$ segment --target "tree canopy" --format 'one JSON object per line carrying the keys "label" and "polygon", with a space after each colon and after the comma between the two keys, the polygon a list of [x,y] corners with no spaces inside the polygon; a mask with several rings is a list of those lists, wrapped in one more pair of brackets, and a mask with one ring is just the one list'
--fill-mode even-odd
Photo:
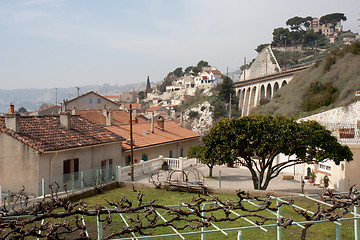
{"label": "tree canopy", "polygon": [[230,102],[230,93],[232,98],[236,97],[235,96],[235,90],[233,86],[233,83],[232,79],[226,76],[221,84],[219,84],[219,96],[220,100],[225,102],[228,103]]}
{"label": "tree canopy", "polygon": [[307,30],[305,28],[310,26],[310,22],[312,19],[313,18],[309,16],[304,18],[302,17],[294,16],[296,17],[291,18],[286,21],[286,24],[288,27],[289,25],[291,30],[300,31],[300,30],[303,31]]}
{"label": "tree canopy", "polygon": [[[348,161],[352,160],[352,153],[349,148],[338,143],[336,138],[327,130],[321,125],[315,121],[303,122],[297,123],[295,119],[282,116],[260,115],[253,115],[236,119],[224,119],[216,123],[206,136],[203,137],[204,147],[208,151],[212,151],[213,156],[216,156],[216,162],[219,163],[238,161],[241,165],[247,167],[251,173],[253,182],[254,188],[265,190],[272,179],[278,176],[281,171],[286,168],[297,164],[306,163],[312,164],[332,159],[337,165],[342,161]],[[295,154],[296,158],[289,160],[277,163],[274,158],[281,153],[290,156]]]}
{"label": "tree canopy", "polygon": [[347,19],[345,15],[343,14],[345,13],[331,13],[333,14],[328,14],[321,17],[319,21],[321,23],[319,24],[324,24],[329,23],[334,24],[341,21],[342,19],[342,21],[346,21]]}

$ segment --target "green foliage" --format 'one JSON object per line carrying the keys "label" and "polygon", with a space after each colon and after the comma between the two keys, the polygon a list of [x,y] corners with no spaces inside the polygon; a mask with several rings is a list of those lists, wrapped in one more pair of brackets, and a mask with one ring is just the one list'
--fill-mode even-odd
{"label": "green foliage", "polygon": [[145,92],[143,91],[139,91],[139,100],[143,100],[145,97]]}
{"label": "green foliage", "polygon": [[221,101],[228,103],[230,102],[230,93],[233,100],[235,96],[235,90],[233,86],[233,82],[232,79],[226,76],[223,80],[223,82],[222,83],[218,85],[218,95]]}
{"label": "green foliage", "polygon": [[192,68],[192,72],[195,76],[196,75],[200,72],[201,72],[203,67],[205,67],[210,66],[207,61],[201,60],[196,64],[198,65]]}
{"label": "green foliage", "polygon": [[[216,152],[216,158],[219,163],[232,162],[238,159],[242,165],[248,168],[252,176],[254,187],[256,189],[266,189],[271,179],[279,175],[282,170],[293,165],[304,163],[315,163],[320,162],[326,159],[332,159],[337,165],[342,161],[348,161],[352,160],[352,154],[349,148],[338,143],[336,138],[327,130],[315,121],[298,123],[292,118],[288,118],[284,116],[256,115],[249,116],[236,119],[223,119],[216,123],[214,127],[210,129],[209,133],[203,137],[204,146]],[[281,153],[288,155],[297,155],[296,159],[276,164],[275,157]]]}
{"label": "green foliage", "polygon": [[196,111],[190,111],[189,113],[189,117],[192,119],[198,117],[199,113]]}
{"label": "green foliage", "polygon": [[304,18],[296,16],[292,18],[291,18],[286,21],[286,25],[289,26],[290,26],[291,30],[297,31],[301,30],[305,30],[305,26],[306,27],[310,26],[310,22],[312,19],[313,18],[309,16]]}
{"label": "green foliage", "polygon": [[329,71],[332,68],[330,67],[336,63],[336,57],[332,55],[327,55],[325,59],[325,63],[323,71],[324,73]]}
{"label": "green foliage", "polygon": [[192,71],[193,67],[194,66],[189,66],[184,70],[184,74],[188,74]]}
{"label": "green foliage", "polygon": [[214,142],[209,141],[209,139],[204,138],[203,140],[207,142],[205,145],[200,145],[189,148],[187,155],[188,158],[196,158],[200,160],[200,162],[201,162],[209,167],[209,176],[212,177],[212,170],[215,165],[219,165],[225,163],[218,160],[223,158],[222,157],[223,152],[221,148],[217,146]]}
{"label": "green foliage", "polygon": [[277,28],[273,30],[273,38],[272,45],[274,46],[278,46],[285,45],[285,39],[289,39],[290,31],[286,28]]}
{"label": "green foliage", "polygon": [[329,23],[333,25],[338,22],[342,20],[342,21],[346,21],[347,19],[344,13],[331,13],[333,14],[328,14],[321,17],[319,21],[320,24],[324,24]]}
{"label": "green foliage", "polygon": [[219,119],[226,116],[229,113],[226,110],[224,103],[217,97],[212,99],[211,104],[213,107],[214,117],[215,119]]}
{"label": "green foliage", "polygon": [[323,106],[328,106],[333,103],[336,99],[338,95],[338,89],[335,88],[331,82],[326,82],[328,83],[323,84],[317,81],[318,82],[311,83],[307,90],[306,91],[302,105],[302,109],[307,112],[312,111]]}
{"label": "green foliage", "polygon": [[255,50],[256,51],[259,53],[265,48],[270,45],[268,44],[260,44],[260,46],[259,44]]}
{"label": "green foliage", "polygon": [[20,107],[17,112],[20,113],[27,113],[28,112],[26,108],[22,107]]}
{"label": "green foliage", "polygon": [[182,67],[180,67],[176,68],[173,72],[173,73],[176,77],[180,77],[184,75],[183,70],[182,72]]}
{"label": "green foliage", "polygon": [[159,91],[162,93],[166,91],[166,86],[170,86],[171,85],[173,81],[169,78],[168,77],[164,79],[159,87]]}

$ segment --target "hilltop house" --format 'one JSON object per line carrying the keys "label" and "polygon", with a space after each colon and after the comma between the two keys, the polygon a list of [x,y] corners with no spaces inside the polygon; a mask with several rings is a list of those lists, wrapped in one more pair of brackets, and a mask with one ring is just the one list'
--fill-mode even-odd
{"label": "hilltop house", "polygon": [[[42,178],[46,179],[46,183],[56,182],[61,186],[69,182],[71,174],[74,174],[75,180],[79,180],[79,172],[95,168],[107,167],[107,169],[111,169],[112,164],[124,165],[122,154],[121,145],[123,138],[91,122],[85,118],[78,116],[71,116],[68,112],[57,116],[21,116],[11,111],[10,113],[0,117],[0,184],[3,190],[10,189],[17,192],[24,185],[28,194],[39,194],[40,190],[40,183]],[[85,174],[84,179],[91,184],[94,176]]]}
{"label": "hilltop house", "polygon": [[216,84],[222,83],[222,77],[221,73],[217,68],[213,67],[203,67],[202,71],[194,78],[195,87],[197,88],[204,89],[212,88],[216,86],[218,85]]}
{"label": "hilltop house", "polygon": [[172,85],[168,86],[166,86],[166,92],[174,92],[178,91],[183,90],[184,93],[181,94],[183,94],[187,93],[187,95],[192,95],[194,94],[196,89],[195,88],[194,76],[188,74],[184,76],[177,79],[173,81]]}
{"label": "hilltop house", "polygon": [[320,19],[318,18],[313,18],[310,22],[310,27],[309,25],[308,30],[312,30],[315,32],[320,32],[324,35],[328,37],[329,37],[336,34],[337,32],[341,32],[342,30],[342,28],[341,21],[338,22],[333,25],[335,26],[331,26],[334,24],[328,23],[324,24],[320,24]]}
{"label": "hilltop house", "polygon": [[91,91],[87,93],[68,101],[64,100],[62,106],[62,110],[63,112],[68,111],[70,111],[74,109],[79,110],[101,110],[105,108],[113,110],[121,108],[120,107],[120,105],[92,91]]}

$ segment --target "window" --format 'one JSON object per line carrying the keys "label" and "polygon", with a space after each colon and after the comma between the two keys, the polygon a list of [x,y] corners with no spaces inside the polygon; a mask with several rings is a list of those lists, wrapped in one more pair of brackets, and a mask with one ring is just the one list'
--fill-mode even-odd
{"label": "window", "polygon": [[102,99],[101,98],[97,98],[97,104],[101,104],[102,103]]}
{"label": "window", "polygon": [[331,160],[327,160],[327,161],[322,162],[318,164],[318,170],[329,173],[331,173]]}
{"label": "window", "polygon": [[182,147],[180,150],[180,157],[185,157],[183,156],[184,150]]}
{"label": "window", "polygon": [[85,104],[86,104],[86,98],[85,97],[82,99],[82,103]]}
{"label": "window", "polygon": [[107,160],[102,160],[101,162],[101,166],[102,174],[105,179],[107,178],[111,178],[113,176],[113,172],[112,159],[105,159]]}
{"label": "window", "polygon": [[148,161],[148,155],[147,154],[143,154],[142,156],[142,160],[147,161]]}
{"label": "window", "polygon": [[89,105],[92,106],[93,104],[93,99],[91,98],[89,98]]}
{"label": "window", "polygon": [[131,156],[127,156],[125,160],[125,166],[129,166],[131,161]]}
{"label": "window", "polygon": [[63,161],[63,179],[64,183],[70,180],[71,178],[72,173],[74,173],[74,180],[78,180],[79,176],[79,159],[77,158],[73,159],[70,159]]}
{"label": "window", "polygon": [[171,149],[169,152],[169,158],[172,158],[173,156],[173,151]]}

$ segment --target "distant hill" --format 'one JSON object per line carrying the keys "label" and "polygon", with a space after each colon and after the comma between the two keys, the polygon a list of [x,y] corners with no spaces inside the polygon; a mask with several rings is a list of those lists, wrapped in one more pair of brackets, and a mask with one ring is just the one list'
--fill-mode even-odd
{"label": "distant hill", "polygon": [[[75,86],[70,88],[57,88],[57,98],[56,97],[56,92],[55,88],[47,89],[27,89],[5,90],[0,90],[0,113],[4,113],[8,112],[10,103],[14,103],[16,110],[22,107],[26,108],[29,111],[33,111],[39,108],[42,104],[55,104],[56,99],[57,99],[57,103],[61,103],[63,99],[71,99],[77,96],[77,90]],[[126,92],[134,90],[137,91],[145,90],[146,82],[143,83],[122,85],[121,86],[105,84],[103,85],[97,85],[79,86],[79,94],[81,95],[89,91],[94,91],[102,95],[118,95],[123,92]],[[156,84],[153,82],[152,86]]]}
{"label": "distant hill", "polygon": [[254,109],[254,113],[264,113],[284,115],[294,115],[298,117],[305,116],[337,107],[341,106],[345,106],[359,99],[355,98],[355,92],[360,90],[360,42],[346,46],[342,49],[338,48],[330,52],[323,60],[318,62],[308,69],[296,75],[290,83],[285,87],[279,90],[271,101]]}

